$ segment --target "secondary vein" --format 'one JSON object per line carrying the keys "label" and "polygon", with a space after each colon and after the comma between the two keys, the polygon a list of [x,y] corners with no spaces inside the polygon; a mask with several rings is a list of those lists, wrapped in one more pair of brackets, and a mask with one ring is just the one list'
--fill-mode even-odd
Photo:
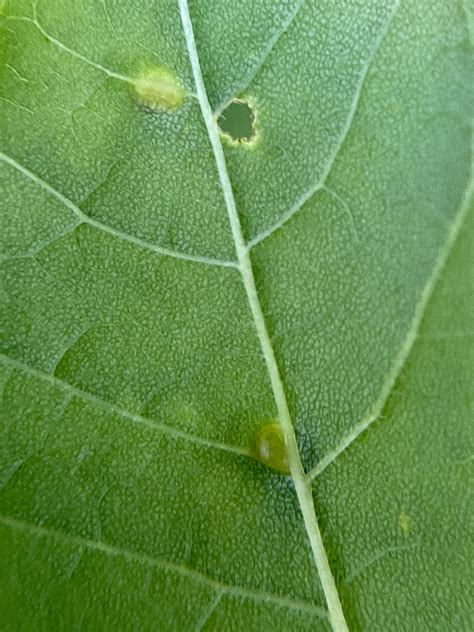
{"label": "secondary vein", "polygon": [[407,361],[415,342],[418,337],[420,327],[428,305],[438,280],[445,266],[449,256],[455,244],[468,212],[474,195],[474,186],[473,167],[471,164],[471,174],[459,209],[450,229],[445,243],[436,260],[432,271],[421,293],[420,298],[415,308],[412,320],[408,332],[391,368],[384,381],[379,396],[366,415],[358,422],[354,426],[350,432],[342,438],[338,444],[307,474],[308,480],[312,481],[320,474],[344,452],[349,448],[352,443],[374,423],[380,416]]}
{"label": "secondary vein", "polygon": [[323,166],[322,171],[317,180],[309,186],[281,216],[277,221],[253,237],[247,244],[249,250],[266,239],[282,227],[299,212],[302,207],[318,192],[322,190],[327,182],[341,150],[348,136],[358,109],[363,90],[377,53],[384,41],[400,5],[400,0],[395,0],[391,11],[383,28],[377,37],[359,76],[345,122],[330,154]]}
{"label": "secondary vein", "polygon": [[267,368],[280,421],[286,440],[290,468],[308,536],[327,602],[330,618],[334,632],[348,632],[342,607],[323,543],[316,516],[310,483],[306,478],[301,459],[281,377],[256,288],[252,265],[242,232],[232,187],[215,119],[208,98],[202,74],[187,0],[178,0],[185,38],[196,87],[197,95],[213,152],[226,206],[242,278],[248,301]]}
{"label": "secondary vein", "polygon": [[243,93],[248,87],[264,65],[277,44],[285,33],[286,33],[302,8],[306,0],[298,0],[293,7],[288,13],[280,28],[275,31],[271,36],[263,49],[262,53],[245,77],[226,89],[220,103],[215,109],[215,116],[218,117],[222,111],[232,99]]}
{"label": "secondary vein", "polygon": [[110,226],[92,218],[82,211],[76,204],[40,177],[14,159],[0,151],[0,160],[16,169],[24,176],[32,181],[49,194],[54,197],[73,213],[77,216],[80,221],[76,227],[82,224],[88,224],[103,232],[113,235],[115,237],[134,244],[139,247],[149,250],[161,255],[192,262],[210,265],[233,268],[237,267],[236,262],[223,260],[205,256],[189,254],[159,246],[155,244]]}
{"label": "secondary vein", "polygon": [[102,399],[98,396],[74,386],[50,374],[30,366],[0,353],[0,364],[20,371],[57,387],[69,394],[121,418],[164,433],[176,439],[181,439],[208,448],[221,450],[243,456],[250,456],[249,451],[245,448],[228,444],[185,432],[159,421],[148,418],[136,413],[129,411],[106,400]]}
{"label": "secondary vein", "polygon": [[225,583],[210,576],[181,564],[156,558],[144,553],[116,546],[100,540],[96,540],[74,535],[43,525],[36,524],[12,517],[0,515],[0,524],[14,531],[46,538],[54,538],[78,547],[84,547],[110,557],[121,557],[136,564],[162,568],[176,574],[180,575],[200,584],[208,586],[221,594],[226,593],[234,595],[241,598],[270,603],[286,608],[304,612],[310,612],[320,617],[325,617],[326,613],[323,609],[303,601],[299,601],[265,592]]}

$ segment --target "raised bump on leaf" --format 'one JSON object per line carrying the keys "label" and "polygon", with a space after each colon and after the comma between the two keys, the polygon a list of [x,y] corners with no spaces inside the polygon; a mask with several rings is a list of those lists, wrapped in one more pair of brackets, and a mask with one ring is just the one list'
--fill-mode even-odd
{"label": "raised bump on leaf", "polygon": [[276,423],[263,425],[256,434],[253,450],[253,456],[262,463],[267,466],[284,474],[290,474],[286,439],[284,433],[280,424]]}
{"label": "raised bump on leaf", "polygon": [[182,106],[186,93],[176,77],[169,71],[158,66],[145,69],[139,75],[133,79],[132,83],[137,100],[146,107],[156,109],[174,110]]}

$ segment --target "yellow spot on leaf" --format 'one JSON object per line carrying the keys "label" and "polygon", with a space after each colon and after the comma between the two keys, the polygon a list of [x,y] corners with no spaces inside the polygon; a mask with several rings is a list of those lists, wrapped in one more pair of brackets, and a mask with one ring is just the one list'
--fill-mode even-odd
{"label": "yellow spot on leaf", "polygon": [[290,474],[287,450],[286,439],[280,424],[276,423],[268,424],[261,427],[256,436],[252,452],[254,457],[259,461],[267,466],[284,474]]}
{"label": "yellow spot on leaf", "polygon": [[403,511],[399,514],[399,524],[400,528],[405,536],[409,535],[410,532],[412,527],[412,518]]}
{"label": "yellow spot on leaf", "polygon": [[137,98],[141,104],[149,108],[158,109],[173,110],[181,107],[185,99],[186,93],[176,77],[169,71],[165,69],[157,67],[152,67],[141,72],[133,81],[133,87]]}

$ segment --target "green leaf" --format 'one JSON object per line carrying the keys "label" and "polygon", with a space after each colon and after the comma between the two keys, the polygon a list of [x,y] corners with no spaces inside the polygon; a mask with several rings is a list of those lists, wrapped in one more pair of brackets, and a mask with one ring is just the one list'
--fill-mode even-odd
{"label": "green leaf", "polygon": [[[2,631],[147,630],[304,630],[437,631],[471,629],[468,473],[472,463],[472,192],[472,9],[468,4],[428,0],[210,2],[178,0],[124,2],[0,1],[2,66],[0,179],[2,190],[0,238],[2,279],[0,519]],[[223,123],[235,98],[249,118],[240,137]]]}

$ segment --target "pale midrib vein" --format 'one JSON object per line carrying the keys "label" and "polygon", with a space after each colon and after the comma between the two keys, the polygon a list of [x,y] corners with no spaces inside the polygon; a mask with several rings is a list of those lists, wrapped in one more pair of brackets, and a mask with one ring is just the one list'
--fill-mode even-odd
{"label": "pale midrib vein", "polygon": [[14,359],[0,353],[0,363],[40,379],[53,385],[68,393],[96,406],[109,413],[111,413],[133,422],[152,429],[160,431],[176,439],[181,439],[194,444],[207,448],[220,450],[233,453],[242,456],[250,456],[249,450],[238,446],[234,446],[195,435],[182,431],[161,422],[144,417],[109,402],[91,393],[87,392],[64,381],[52,375],[31,367],[23,362]]}
{"label": "pale midrib vein", "polygon": [[121,557],[129,561],[143,565],[161,568],[188,578],[193,581],[210,587],[222,594],[228,594],[256,601],[267,602],[286,608],[310,613],[320,617],[327,617],[326,611],[309,603],[275,595],[271,593],[249,589],[219,581],[200,572],[180,564],[158,559],[148,555],[112,545],[104,542],[73,535],[56,529],[35,524],[15,518],[0,515],[0,523],[13,530],[40,537],[55,538],[79,547],[84,547],[111,557]]}
{"label": "pale midrib vein", "polygon": [[425,313],[437,282],[453,249],[470,207],[471,202],[474,195],[474,179],[473,166],[471,163],[471,175],[459,210],[451,226],[446,240],[436,260],[431,273],[421,293],[420,298],[415,308],[413,317],[406,337],[384,382],[378,398],[364,418],[354,425],[353,429],[307,474],[308,480],[312,481],[337,459],[339,455],[346,451],[358,437],[368,429],[374,422],[378,420],[409,357],[414,344],[418,337],[418,333]]}
{"label": "pale midrib vein", "polygon": [[281,425],[286,439],[289,464],[305,525],[328,606],[331,623],[335,632],[344,632],[348,630],[336,586],[329,564],[316,517],[310,481],[307,480],[301,461],[294,430],[278,366],[257,293],[250,257],[243,237],[233,192],[215,119],[210,106],[200,66],[187,0],[178,0],[186,43],[194,77],[198,99],[215,158],[217,170],[225,201],[243,282],[266,364]]}
{"label": "pale midrib vein", "polygon": [[248,241],[247,246],[249,250],[269,237],[274,233],[285,225],[316,193],[323,189],[326,183],[342,147],[349,133],[360,102],[362,91],[376,55],[388,33],[391,24],[396,14],[400,4],[400,0],[396,0],[390,14],[384,27],[381,31],[375,42],[359,77],[345,122],[338,139],[335,142],[333,150],[329,156],[317,181],[301,194],[288,210],[284,212],[276,222],[263,230]]}
{"label": "pale midrib vein", "polygon": [[78,217],[81,223],[88,224],[103,232],[110,234],[118,238],[129,242],[139,247],[152,251],[157,254],[187,261],[209,265],[224,267],[237,268],[238,266],[237,262],[223,260],[197,255],[190,255],[159,246],[147,241],[124,232],[94,219],[87,215],[75,204],[68,198],[58,191],[37,175],[9,156],[0,151],[0,160],[10,165],[58,200]]}
{"label": "pale midrib vein", "polygon": [[306,0],[299,0],[288,14],[280,28],[276,30],[263,49],[263,52],[255,65],[239,83],[227,89],[222,98],[221,102],[214,111],[215,116],[218,117],[231,101],[247,89],[250,84],[262,68],[273,50],[280,39],[290,26],[300,11]]}

